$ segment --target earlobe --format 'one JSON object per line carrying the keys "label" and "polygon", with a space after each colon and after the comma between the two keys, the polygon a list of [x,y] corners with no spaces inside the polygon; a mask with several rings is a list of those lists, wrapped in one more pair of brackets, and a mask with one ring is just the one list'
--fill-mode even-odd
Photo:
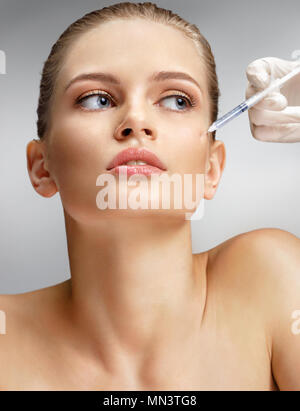
{"label": "earlobe", "polygon": [[44,145],[40,141],[32,140],[27,144],[26,150],[27,160],[27,168],[28,172],[32,185],[37,193],[45,197],[51,197],[58,191],[55,183],[51,176],[47,167],[45,163],[46,158],[46,154]]}
{"label": "earlobe", "polygon": [[204,199],[211,200],[214,196],[221,178],[225,166],[226,160],[226,152],[225,147],[223,142],[218,140],[213,143],[211,148],[209,157],[208,162],[208,166],[205,175],[205,182]]}

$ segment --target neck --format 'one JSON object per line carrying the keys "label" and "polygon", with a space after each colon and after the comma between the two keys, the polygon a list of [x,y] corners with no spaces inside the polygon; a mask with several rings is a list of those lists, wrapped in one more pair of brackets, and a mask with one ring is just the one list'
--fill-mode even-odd
{"label": "neck", "polygon": [[95,227],[81,225],[65,213],[65,218],[71,276],[71,288],[70,309],[77,328],[86,339],[100,355],[110,370],[116,370],[121,367],[120,358],[126,358],[139,363],[145,362],[150,352],[153,358],[160,352],[166,350],[171,339],[173,344],[182,344],[199,329],[204,307],[206,292],[206,274],[207,252],[196,256],[192,254],[190,222],[186,220],[180,222],[174,220],[146,218],[137,219],[117,218],[103,221]]}

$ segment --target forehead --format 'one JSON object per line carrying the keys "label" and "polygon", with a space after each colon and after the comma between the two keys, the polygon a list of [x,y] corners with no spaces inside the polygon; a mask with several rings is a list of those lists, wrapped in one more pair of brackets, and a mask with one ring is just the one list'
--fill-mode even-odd
{"label": "forehead", "polygon": [[70,47],[65,55],[59,82],[65,84],[73,77],[82,73],[103,70],[117,75],[127,82],[144,76],[148,76],[153,72],[161,70],[183,71],[192,76],[205,89],[205,70],[201,56],[192,40],[188,38],[178,29],[163,24],[142,19],[130,19],[124,20],[118,19],[113,21],[106,22],[80,36]]}

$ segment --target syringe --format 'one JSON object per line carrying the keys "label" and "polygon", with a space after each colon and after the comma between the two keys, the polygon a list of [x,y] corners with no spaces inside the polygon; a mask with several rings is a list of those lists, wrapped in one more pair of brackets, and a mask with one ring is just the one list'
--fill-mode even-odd
{"label": "syringe", "polygon": [[267,95],[275,89],[280,88],[289,80],[295,76],[300,73],[300,65],[293,70],[282,78],[274,80],[271,85],[264,90],[255,94],[243,102],[216,121],[209,127],[208,132],[212,132],[218,129],[238,116],[256,104],[260,101]]}

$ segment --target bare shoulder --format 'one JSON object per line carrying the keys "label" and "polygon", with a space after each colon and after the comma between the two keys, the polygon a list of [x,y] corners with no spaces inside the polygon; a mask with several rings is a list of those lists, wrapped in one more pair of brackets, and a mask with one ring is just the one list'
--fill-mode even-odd
{"label": "bare shoulder", "polygon": [[0,295],[0,321],[2,318],[2,323],[0,322],[0,347],[6,345],[9,347],[12,342],[15,344],[18,338],[24,338],[24,332],[28,336],[31,331],[38,325],[42,318],[49,318],[51,311],[54,312],[56,307],[59,306],[60,301],[64,302],[69,291],[69,280],[66,281],[58,284],[33,291],[16,294]]}
{"label": "bare shoulder", "polygon": [[15,307],[15,309],[21,308],[19,304],[24,304],[26,307],[32,303],[39,300],[45,302],[65,297],[70,291],[70,280],[66,280],[66,281],[50,286],[35,290],[16,294],[0,294],[0,305],[3,305],[12,309]]}
{"label": "bare shoulder", "polygon": [[271,321],[276,318],[276,312],[282,309],[282,304],[288,304],[283,300],[290,301],[291,306],[300,305],[300,239],[290,232],[275,228],[262,228],[243,233],[231,238],[209,251],[209,256],[208,260],[212,275],[218,279],[224,286],[228,286],[229,292],[236,293],[238,291],[242,297],[255,300]]}
{"label": "bare shoulder", "polygon": [[36,359],[45,357],[47,362],[47,355],[51,357],[51,349],[53,342],[53,336],[57,330],[65,330],[65,325],[60,320],[62,312],[61,307],[66,300],[66,296],[68,292],[69,283],[68,281],[52,286],[24,293],[5,295],[0,295],[0,362],[1,366],[0,375],[0,390],[4,390],[8,387],[14,387],[21,386],[27,378],[31,378],[37,371],[36,364]]}
{"label": "bare shoulder", "polygon": [[[280,390],[300,390],[300,243],[300,239],[288,231],[272,228],[264,228],[247,232],[231,238],[209,251],[207,273],[214,294],[218,296],[217,301],[222,304],[221,311],[234,316],[240,313],[246,318],[247,329],[251,329],[251,333],[255,332],[253,324],[260,323],[259,335],[264,335],[271,363],[273,377]],[[243,326],[239,324],[240,333]]]}
{"label": "bare shoulder", "polygon": [[273,376],[280,390],[300,390],[300,376],[299,372],[300,366],[300,238],[286,231],[277,229],[261,229],[244,234],[231,243],[223,253],[224,262],[231,257],[240,269],[244,268],[244,273],[239,275],[245,278],[246,287],[241,287],[242,290],[249,289],[242,294],[253,297],[257,308],[257,312],[263,319],[269,338],[272,353],[271,360]]}
{"label": "bare shoulder", "polygon": [[278,264],[291,265],[298,267],[300,255],[300,238],[287,231],[275,228],[262,228],[243,233],[233,237],[218,245],[209,251],[209,260],[217,264],[223,264],[230,263],[231,268],[243,266],[257,269],[262,268],[272,275],[272,273],[278,273]]}

